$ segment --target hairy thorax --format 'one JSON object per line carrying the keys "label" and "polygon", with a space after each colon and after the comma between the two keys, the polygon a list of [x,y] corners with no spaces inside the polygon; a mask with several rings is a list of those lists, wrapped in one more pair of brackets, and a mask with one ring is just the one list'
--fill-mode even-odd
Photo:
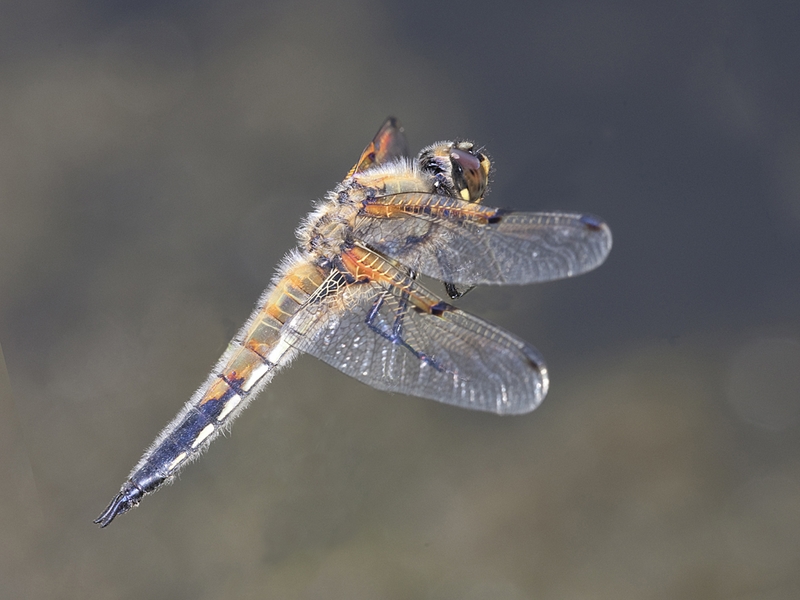
{"label": "hairy thorax", "polygon": [[297,235],[300,246],[307,253],[319,259],[332,259],[351,247],[353,243],[353,232],[363,209],[371,200],[383,196],[407,192],[432,192],[436,186],[435,178],[418,170],[409,165],[399,174],[396,163],[389,167],[378,167],[356,175],[347,179],[326,195],[325,199],[307,218],[298,230]]}

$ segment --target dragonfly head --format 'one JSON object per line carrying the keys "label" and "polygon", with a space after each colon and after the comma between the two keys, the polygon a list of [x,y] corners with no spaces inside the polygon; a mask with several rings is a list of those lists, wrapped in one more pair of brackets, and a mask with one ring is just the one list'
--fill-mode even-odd
{"label": "dragonfly head", "polygon": [[438,177],[447,193],[468,202],[475,203],[480,203],[483,199],[488,183],[491,166],[490,160],[470,141],[457,141],[453,142],[441,142],[425,148],[420,152],[419,161],[422,169]]}

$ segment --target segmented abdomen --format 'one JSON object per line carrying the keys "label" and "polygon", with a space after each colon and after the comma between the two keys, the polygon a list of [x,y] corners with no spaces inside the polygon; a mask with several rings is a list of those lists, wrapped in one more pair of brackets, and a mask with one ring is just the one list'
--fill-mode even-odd
{"label": "segmented abdomen", "polygon": [[145,493],[152,492],[202,451],[226,424],[230,423],[254,396],[269,382],[277,369],[290,361],[297,352],[281,338],[281,331],[284,325],[325,279],[325,271],[310,263],[296,259],[283,270],[283,276],[262,296],[257,308],[226,350],[207,380],[166,428],[162,432],[131,473],[128,481]]}

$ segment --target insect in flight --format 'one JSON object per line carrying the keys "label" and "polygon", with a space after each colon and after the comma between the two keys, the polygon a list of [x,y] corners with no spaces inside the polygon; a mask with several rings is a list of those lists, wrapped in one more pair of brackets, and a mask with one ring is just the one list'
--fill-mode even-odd
{"label": "insect in flight", "polygon": [[492,208],[482,204],[490,173],[490,160],[468,141],[442,142],[426,147],[411,160],[402,127],[390,117],[344,179],[305,219],[298,230],[299,246],[285,257],[272,283],[205,382],[155,440],[96,523],[104,527],[176,475],[182,467],[198,456],[268,383],[277,371],[303,351],[374,387],[498,414],[522,414],[537,408],[548,391],[548,372],[539,351],[510,333],[451,305],[416,281],[419,273],[445,282],[445,290],[453,300],[478,284],[528,284],[578,275],[601,265],[612,247],[609,227],[596,216],[555,212],[533,213]]}

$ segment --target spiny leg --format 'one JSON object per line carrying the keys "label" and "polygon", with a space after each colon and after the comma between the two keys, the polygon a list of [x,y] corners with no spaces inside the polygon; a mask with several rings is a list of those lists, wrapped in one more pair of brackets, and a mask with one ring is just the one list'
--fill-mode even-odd
{"label": "spiny leg", "polygon": [[475,285],[471,285],[462,291],[458,289],[456,283],[447,282],[443,282],[446,291],[449,297],[454,300],[458,299],[462,297],[468,293],[476,287]]}
{"label": "spiny leg", "polygon": [[394,344],[404,347],[421,361],[429,365],[439,372],[449,372],[440,363],[424,353],[419,351],[407,342],[403,336],[403,322],[405,314],[408,308],[408,295],[405,291],[401,293],[400,301],[394,315],[394,319],[390,330],[385,326],[377,323],[380,309],[383,305],[387,296],[389,295],[389,291],[384,291],[373,303],[372,307],[368,313],[365,322],[370,329]]}

